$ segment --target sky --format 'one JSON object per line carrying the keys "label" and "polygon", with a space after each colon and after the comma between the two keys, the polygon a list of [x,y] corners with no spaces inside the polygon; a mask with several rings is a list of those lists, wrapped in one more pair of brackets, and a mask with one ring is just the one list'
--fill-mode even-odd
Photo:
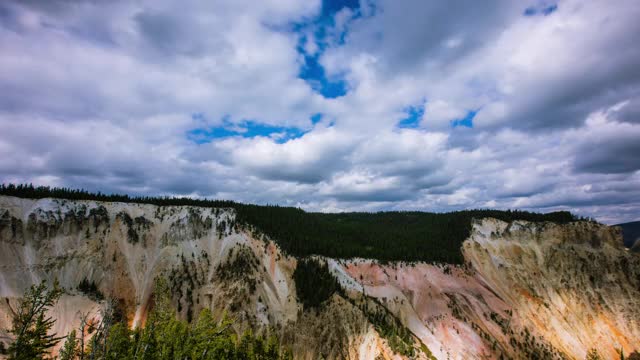
{"label": "sky", "polygon": [[166,1],[12,0],[0,2],[0,182],[28,183],[140,195],[178,195],[284,205],[325,212],[398,210],[447,211],[470,208],[522,209],[540,211],[568,210],[607,223],[640,220],[640,0],[569,0],[447,1],[425,0],[358,0]]}

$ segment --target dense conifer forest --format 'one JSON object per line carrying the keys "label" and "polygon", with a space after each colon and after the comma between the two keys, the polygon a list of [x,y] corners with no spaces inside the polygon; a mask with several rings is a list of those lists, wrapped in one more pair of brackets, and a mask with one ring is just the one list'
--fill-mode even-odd
{"label": "dense conifer forest", "polygon": [[296,285],[296,294],[298,299],[303,305],[305,309],[310,308],[318,308],[322,303],[328,299],[335,293],[342,294],[343,290],[335,276],[331,274],[326,263],[310,258],[300,259],[293,274]]}
{"label": "dense conifer forest", "polygon": [[253,231],[264,234],[278,243],[285,252],[297,256],[320,255],[337,258],[350,258],[357,257],[377,259],[383,261],[421,261],[460,264],[464,261],[460,249],[462,243],[469,235],[473,219],[492,217],[504,221],[523,220],[537,222],[545,221],[563,223],[585,220],[565,211],[544,214],[517,210],[467,210],[444,213],[414,212],[388,212],[366,213],[362,212],[340,213],[323,213],[307,212],[297,208],[268,205],[252,205],[223,200],[196,199],[181,197],[134,197],[126,195],[94,193],[83,190],[42,186],[3,184],[0,188],[0,194],[25,198],[54,198],[74,200],[90,200],[111,202],[142,203],[169,206],[187,205],[192,206],[234,208],[237,214],[237,224]]}

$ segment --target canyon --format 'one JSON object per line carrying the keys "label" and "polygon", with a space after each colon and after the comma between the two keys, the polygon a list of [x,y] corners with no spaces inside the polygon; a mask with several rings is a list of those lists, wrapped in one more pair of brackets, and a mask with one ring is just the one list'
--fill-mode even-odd
{"label": "canyon", "polygon": [[640,254],[625,249],[620,229],[584,220],[560,225],[552,222],[503,221],[491,218],[473,219],[469,236],[462,244],[463,264],[387,261],[359,258],[340,259],[314,255],[313,259],[326,264],[344,291],[332,295],[317,309],[304,308],[298,298],[293,274],[300,259],[283,251],[275,240],[236,220],[235,209],[188,206],[161,206],[146,204],[55,199],[27,199],[0,195],[0,338],[8,342],[11,315],[22,294],[33,284],[57,281],[66,291],[51,312],[56,320],[54,332],[64,334],[79,326],[81,315],[99,323],[104,299],[77,288],[82,281],[94,283],[102,296],[116,299],[132,327],[143,326],[153,303],[154,280],[160,276],[168,280],[173,302],[180,317],[188,320],[203,309],[210,309],[218,320],[230,315],[239,333],[249,328],[258,333],[274,333],[297,359],[534,359],[584,359],[588,350],[595,347],[605,359],[619,359],[618,350],[628,354],[640,345]]}

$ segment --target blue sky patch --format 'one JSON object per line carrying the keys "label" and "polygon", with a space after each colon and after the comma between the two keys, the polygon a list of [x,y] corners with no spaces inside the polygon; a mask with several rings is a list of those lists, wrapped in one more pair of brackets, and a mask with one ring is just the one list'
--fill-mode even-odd
{"label": "blue sky patch", "polygon": [[451,125],[453,128],[458,127],[464,127],[473,128],[473,119],[477,113],[477,111],[468,111],[467,115],[464,117],[460,119],[456,119],[451,122]]}
{"label": "blue sky patch", "polygon": [[424,113],[424,105],[419,105],[417,106],[410,106],[404,109],[407,116],[399,121],[397,125],[400,128],[417,128],[419,125]]}
{"label": "blue sky patch", "polygon": [[347,83],[342,79],[329,79],[326,75],[323,67],[318,62],[319,55],[311,56],[304,54],[305,64],[300,71],[299,77],[304,80],[316,91],[326,98],[335,98],[343,96],[347,93]]}
{"label": "blue sky patch", "polygon": [[533,16],[540,15],[547,16],[554,12],[558,9],[558,5],[556,4],[542,3],[537,5],[531,6],[525,9],[523,13],[524,16]]}
{"label": "blue sky patch", "polygon": [[[326,73],[320,62],[320,58],[331,41],[338,44],[343,44],[346,36],[346,31],[336,34],[330,31],[334,26],[334,17],[336,13],[345,8],[352,9],[354,18],[360,17],[359,6],[359,0],[325,0],[322,4],[322,11],[318,16],[303,23],[293,24],[292,31],[300,35],[297,51],[304,57],[304,63],[301,68],[299,73],[299,77],[304,80],[316,91],[327,98],[335,98],[343,96],[347,93],[348,89],[346,81],[342,78],[329,78]],[[307,41],[314,41],[318,50],[312,54],[306,52],[304,46]],[[313,33],[313,39],[308,38],[309,33]]]}
{"label": "blue sky patch", "polygon": [[358,0],[323,0],[322,5],[322,17],[332,17],[336,13],[346,7],[354,10],[358,9],[360,5]]}
{"label": "blue sky patch", "polygon": [[316,124],[322,120],[323,114],[321,113],[317,113],[311,116],[311,120],[312,124]]}
{"label": "blue sky patch", "polygon": [[214,126],[207,128],[199,128],[191,130],[187,132],[187,138],[191,141],[200,144],[209,143],[216,139],[220,139],[230,137],[236,137],[251,138],[260,136],[272,138],[276,142],[281,144],[293,139],[301,137],[308,132],[295,127],[286,127],[263,124],[253,121],[244,121],[238,124],[233,124],[225,119],[222,126]]}

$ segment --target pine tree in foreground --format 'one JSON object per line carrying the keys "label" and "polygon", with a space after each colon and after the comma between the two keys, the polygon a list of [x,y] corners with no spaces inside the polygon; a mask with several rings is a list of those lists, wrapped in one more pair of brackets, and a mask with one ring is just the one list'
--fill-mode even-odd
{"label": "pine tree in foreground", "polygon": [[67,337],[65,342],[59,353],[59,360],[75,360],[79,352],[79,347],[78,340],[76,336],[76,330],[72,330]]}
{"label": "pine tree in foreground", "polygon": [[8,350],[10,360],[23,360],[44,359],[49,353],[52,347],[56,345],[61,339],[54,334],[48,334],[55,323],[55,319],[47,316],[47,310],[55,304],[63,292],[56,281],[52,289],[48,289],[47,285],[44,281],[37,285],[33,285],[27,292],[21,301],[14,315],[10,332],[16,337],[14,342],[10,346]]}
{"label": "pine tree in foreground", "polygon": [[[154,295],[154,308],[150,313],[145,327],[131,330],[125,321],[113,323],[113,302],[108,300],[102,304],[101,322],[89,333],[93,334],[85,347],[83,340],[86,326],[86,315],[81,315],[80,328],[69,333],[58,355],[59,360],[171,360],[175,359],[194,360],[225,360],[279,360],[292,358],[289,352],[282,350],[277,339],[273,337],[266,338],[247,332],[239,338],[233,330],[233,321],[225,317],[221,322],[215,321],[210,310],[204,309],[192,323],[178,319],[166,281],[160,279],[156,284]],[[48,289],[45,283],[33,286],[27,292],[14,316],[11,332],[17,337],[9,348],[9,359],[22,360],[44,359],[48,358],[51,348],[63,338],[49,333],[55,321],[46,315],[47,310],[53,306],[61,295],[61,291],[56,283],[52,289]]]}

